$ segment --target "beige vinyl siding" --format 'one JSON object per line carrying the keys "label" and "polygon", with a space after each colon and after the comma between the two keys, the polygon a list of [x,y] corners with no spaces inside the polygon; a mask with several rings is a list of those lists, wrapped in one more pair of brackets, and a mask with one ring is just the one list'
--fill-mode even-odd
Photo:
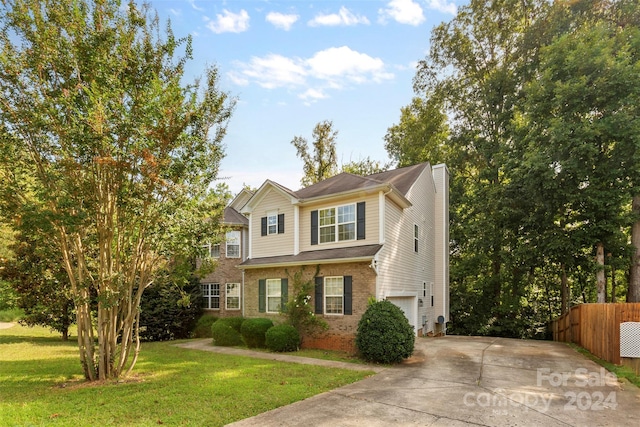
{"label": "beige vinyl siding", "polygon": [[[434,210],[435,188],[430,169],[426,168],[419,177],[406,195],[412,206],[403,210],[387,198],[385,204],[385,243],[378,260],[378,268],[379,272],[377,296],[381,300],[388,297],[415,296],[415,304],[422,298],[422,307],[416,307],[418,321],[417,328],[421,328],[423,316],[427,316],[427,321],[433,317],[433,312],[430,308],[429,285],[435,280],[434,273],[435,256],[434,249]],[[414,249],[414,225],[418,225],[419,235],[419,245],[417,254]],[[427,283],[427,296],[423,296],[423,283]]]}
{"label": "beige vinyl siding", "polygon": [[[289,199],[285,198],[282,194],[273,189],[269,189],[260,202],[253,210],[251,216],[251,224],[252,258],[256,258],[272,256],[288,255],[293,254],[294,248],[294,208]],[[285,215],[285,232],[282,234],[273,234],[265,236],[261,236],[261,218],[266,216],[272,212]]]}
{"label": "beige vinyl siding", "polygon": [[[300,225],[299,229],[300,251],[306,251],[365,245],[378,243],[379,225],[378,192],[357,198],[352,197],[348,198],[340,198],[311,205],[306,205],[300,208]],[[316,245],[311,245],[311,212],[315,210],[323,209],[351,204],[356,204],[360,202],[365,202],[365,239],[361,240],[352,240],[339,242],[325,243],[320,243]]]}
{"label": "beige vinyl siding", "polygon": [[449,298],[449,234],[449,173],[445,164],[434,165],[434,179],[437,191],[435,203],[435,269],[435,284],[434,288],[435,298],[435,317],[441,315],[445,317],[445,321],[449,321],[449,307],[450,303]]}

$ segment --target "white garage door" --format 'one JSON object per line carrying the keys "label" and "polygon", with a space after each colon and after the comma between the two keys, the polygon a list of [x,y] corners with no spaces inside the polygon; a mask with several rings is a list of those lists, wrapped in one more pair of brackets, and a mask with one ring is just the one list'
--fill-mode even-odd
{"label": "white garage door", "polygon": [[388,300],[401,309],[409,321],[409,323],[415,330],[416,320],[416,297],[387,297]]}

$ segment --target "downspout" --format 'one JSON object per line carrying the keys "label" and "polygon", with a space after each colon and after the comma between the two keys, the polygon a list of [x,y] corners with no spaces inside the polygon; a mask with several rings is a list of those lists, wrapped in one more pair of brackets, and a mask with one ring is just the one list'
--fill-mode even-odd
{"label": "downspout", "polygon": [[242,269],[242,276],[241,287],[242,303],[241,307],[242,317],[245,317],[245,271],[246,270]]}

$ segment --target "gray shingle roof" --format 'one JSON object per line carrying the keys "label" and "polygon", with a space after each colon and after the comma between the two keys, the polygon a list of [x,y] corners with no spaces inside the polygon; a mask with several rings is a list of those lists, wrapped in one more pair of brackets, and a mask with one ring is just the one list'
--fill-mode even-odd
{"label": "gray shingle roof", "polygon": [[329,249],[302,252],[297,255],[289,255],[266,257],[252,259],[248,259],[239,265],[242,268],[247,268],[268,267],[276,265],[297,265],[332,262],[359,259],[363,260],[372,259],[382,246],[378,244]]}
{"label": "gray shingle roof", "polygon": [[234,209],[235,208],[227,207],[224,210],[224,223],[230,225],[243,225],[248,226],[248,218],[243,215]]}
{"label": "gray shingle roof", "polygon": [[428,166],[427,162],[371,175],[365,177],[348,173],[342,173],[313,185],[299,190],[293,193],[298,199],[307,199],[350,191],[361,190],[382,185],[386,183],[392,184],[404,197],[422,171]]}

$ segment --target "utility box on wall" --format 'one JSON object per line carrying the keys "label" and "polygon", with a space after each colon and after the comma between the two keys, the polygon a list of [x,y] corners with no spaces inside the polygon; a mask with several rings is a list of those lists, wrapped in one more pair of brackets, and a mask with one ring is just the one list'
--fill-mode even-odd
{"label": "utility box on wall", "polygon": [[622,364],[631,367],[637,375],[640,370],[640,322],[624,322],[620,324],[620,355]]}

